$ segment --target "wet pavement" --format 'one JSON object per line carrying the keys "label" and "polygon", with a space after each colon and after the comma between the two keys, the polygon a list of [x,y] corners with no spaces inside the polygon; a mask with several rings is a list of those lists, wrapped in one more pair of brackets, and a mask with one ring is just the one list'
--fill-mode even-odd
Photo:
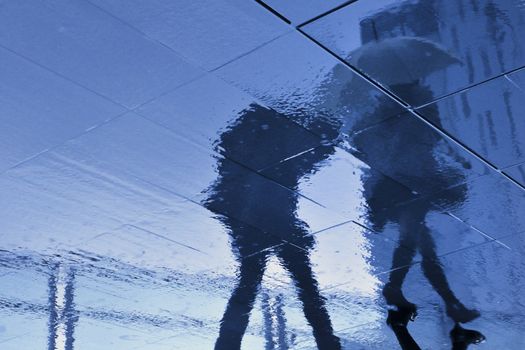
{"label": "wet pavement", "polygon": [[525,43],[525,1],[497,0],[259,1],[9,0],[0,2],[0,309],[0,346],[1,350],[180,349],[497,349],[520,350],[525,348]]}

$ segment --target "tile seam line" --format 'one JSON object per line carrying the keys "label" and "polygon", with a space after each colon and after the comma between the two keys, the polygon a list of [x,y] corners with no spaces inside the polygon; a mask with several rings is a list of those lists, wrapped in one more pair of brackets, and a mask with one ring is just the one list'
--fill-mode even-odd
{"label": "tile seam line", "polygon": [[481,85],[498,79],[504,77],[512,84],[521,91],[525,91],[521,87],[514,83],[514,81],[507,76],[525,68],[525,65],[520,67],[511,69],[511,70],[498,74],[489,78],[454,91],[441,96],[431,101],[415,107],[410,107],[415,110],[424,108],[441,101],[446,99],[452,96],[457,95],[477,87]]}
{"label": "tile seam line", "polygon": [[159,185],[147,180],[133,175],[137,179],[152,186],[172,194],[178,197],[186,200],[194,204],[207,210],[216,215],[221,215],[225,217],[229,218],[253,228],[258,231],[269,235],[281,241],[281,243],[273,246],[262,249],[249,255],[252,256],[261,253],[270,249],[274,247],[279,246],[283,244],[288,244],[280,236],[271,232],[267,230],[264,230],[247,222],[246,221],[235,217],[229,214],[215,211],[209,209],[197,200],[185,195],[179,193],[173,190],[167,188],[161,185]]}
{"label": "tile seam line", "polygon": [[115,20],[124,25],[130,29],[138,33],[143,37],[149,41],[162,47],[168,50],[184,61],[184,62],[193,66],[197,67],[204,72],[209,73],[213,72],[253,52],[270,43],[284,35],[288,34],[289,31],[282,33],[271,39],[253,48],[248,51],[243,53],[238,56],[216,66],[211,68],[207,68],[188,57],[175,50],[175,49],[159,40],[152,37],[140,29],[123,19],[94,3],[90,0],[82,0],[84,1],[100,11],[111,17]]}
{"label": "tile seam line", "polygon": [[[467,247],[461,248],[439,255],[437,259],[432,259],[430,260],[440,262],[439,260],[444,257],[445,258],[451,255],[469,250],[470,249],[478,248],[492,244],[502,244],[496,239],[492,239],[485,242],[480,243]],[[385,271],[381,271],[373,274],[375,276],[379,276],[387,274],[393,271],[399,270],[405,268],[411,268],[418,265],[421,265],[422,261],[422,257],[414,261],[409,264],[404,265],[393,268],[386,269]],[[321,290],[328,290],[350,284],[353,281],[345,281],[341,283]]]}
{"label": "tile seam line", "polygon": [[262,0],[255,0],[256,4],[257,3],[266,9],[277,17],[282,20],[286,23],[290,25],[292,24],[290,20],[282,14],[280,13]]}
{"label": "tile seam line", "polygon": [[214,73],[234,62],[241,59],[246,56],[260,49],[289,34],[293,32],[293,30],[286,30],[288,31],[282,33],[271,39],[266,41],[251,49],[223,63],[216,67],[210,69],[205,72],[209,73]]}
{"label": "tile seam line", "polygon": [[404,102],[404,101],[384,87],[353,67],[331,50],[305,32],[300,29],[297,29],[298,32],[318,46],[333,57],[342,64],[348,67],[356,74],[362,78],[403,107],[414,116],[446,139],[458,146],[469,154],[473,156],[494,171],[505,178],[520,189],[525,191],[525,185],[521,184],[503,172],[489,161],[445,131],[437,127],[417,111]]}
{"label": "tile seam line", "polygon": [[84,136],[106,125],[111,123],[116,120],[124,117],[131,112],[127,111],[122,112],[95,125],[93,125],[86,129],[85,131],[73,136],[58,144],[50,147],[35,154],[23,160],[4,170],[0,172],[0,177],[19,167],[31,162],[36,159],[40,157],[56,150],[68,143]]}
{"label": "tile seam line", "polygon": [[[216,152],[212,150],[213,154],[214,154],[224,158],[236,164],[242,168],[250,172],[260,176],[265,179],[273,183],[282,188],[292,192],[296,194],[300,197],[308,200],[325,209],[327,209],[327,207],[311,198],[300,193],[286,186],[264,174],[240,162]],[[134,113],[143,119],[156,125],[164,129],[173,134],[177,137],[187,142],[195,145],[202,149],[202,146],[182,136],[177,134],[175,131],[161,123],[159,123],[142,114],[136,112]]]}
{"label": "tile seam line", "polygon": [[124,227],[128,226],[136,229],[150,234],[156,237],[178,245],[203,254],[208,255],[210,255],[199,249],[183,243],[172,239],[163,235],[150,230],[136,225],[137,224],[128,223],[123,225]]}
{"label": "tile seam line", "polygon": [[506,171],[510,169],[525,165],[525,161],[519,161],[521,162],[511,164],[511,165],[506,166],[500,170],[505,171]]}
{"label": "tile seam line", "polygon": [[[186,63],[193,65],[193,64],[189,58],[176,51],[169,46],[158,40],[153,38],[138,28],[133,25],[129,23],[125,20],[115,15],[109,11],[92,2],[91,0],[83,0],[84,2],[89,4],[89,5],[110,17],[132,30],[138,33],[143,37],[149,41],[162,47],[168,50]],[[199,65],[195,65],[200,69],[207,70]]]}
{"label": "tile seam line", "polygon": [[157,95],[147,99],[145,101],[141,102],[134,106],[127,106],[102,93],[87,86],[43,64],[0,43],[0,48],[5,50],[27,62],[68,82],[80,88],[97,96],[102,99],[115,105],[123,109],[127,112],[133,112],[147,104],[152,102],[159,98],[164,96],[202,78],[210,73],[201,69],[201,73],[174,87],[161,92]]}
{"label": "tile seam line", "polygon": [[349,5],[358,1],[359,0],[348,0],[339,5],[316,16],[310,19],[305,21],[295,27],[298,29],[309,24],[340,10]]}
{"label": "tile seam line", "polygon": [[15,55],[23,60],[32,64],[74,85],[92,93],[101,98],[115,105],[125,109],[129,111],[129,108],[119,102],[118,102],[107,96],[96,91],[60,73],[38,62],[33,59],[14,50],[0,43],[0,48],[4,49]]}

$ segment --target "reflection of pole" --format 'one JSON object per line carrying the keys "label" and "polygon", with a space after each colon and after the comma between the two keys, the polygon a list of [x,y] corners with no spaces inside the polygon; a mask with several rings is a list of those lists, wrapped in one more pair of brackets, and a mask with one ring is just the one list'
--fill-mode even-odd
{"label": "reflection of pole", "polygon": [[284,350],[289,348],[288,347],[286,336],[286,330],[285,317],[283,308],[283,304],[282,295],[279,294],[276,298],[276,307],[275,309],[277,325],[277,336],[279,348]]}
{"label": "reflection of pole", "polygon": [[270,308],[269,297],[267,293],[263,291],[262,296],[262,300],[263,322],[265,342],[265,350],[273,350],[274,346],[272,330],[272,317]]}
{"label": "reflection of pole", "polygon": [[48,346],[48,350],[73,350],[74,338],[73,339],[74,328],[77,318],[74,308],[74,272],[72,268],[56,263],[51,271],[51,275],[48,282],[49,321],[48,327],[49,329]]}
{"label": "reflection of pole", "polygon": [[270,298],[266,292],[262,292],[262,302],[263,320],[265,343],[265,350],[271,350],[275,349],[286,350],[288,349],[288,345],[286,337],[286,326],[283,305],[282,296],[278,295],[274,298]]}

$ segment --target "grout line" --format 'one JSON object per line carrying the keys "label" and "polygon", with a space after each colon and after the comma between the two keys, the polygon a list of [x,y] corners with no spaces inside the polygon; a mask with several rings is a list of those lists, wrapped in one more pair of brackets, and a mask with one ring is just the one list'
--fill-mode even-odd
{"label": "grout line", "polygon": [[213,73],[234,62],[268,45],[284,36],[285,36],[291,33],[292,32],[291,30],[283,33],[265,42],[246,52],[237,56],[218,66],[207,71],[209,73]]}
{"label": "grout line", "polygon": [[78,82],[73,80],[66,76],[46,66],[41,64],[34,60],[7,47],[0,43],[0,47],[19,57],[26,61],[35,65],[46,71],[51,73],[71,83],[98,96],[103,99],[112,103],[124,109],[129,110],[129,108],[122,104],[84,85]]}
{"label": "grout line", "polygon": [[273,14],[288,24],[291,24],[291,21],[277,11],[261,0],[255,0],[256,2]]}
{"label": "grout line", "polygon": [[[186,63],[199,68],[201,70],[206,73],[211,73],[236,60],[270,43],[284,35],[288,34],[290,32],[285,32],[270,40],[246,52],[223,63],[216,67],[211,68],[207,68],[200,63],[196,62],[192,59],[175,50],[175,49],[159,40],[152,37],[137,27],[107,10],[92,2],[92,0],[83,0],[100,11],[111,17],[115,20],[136,32],[149,41],[159,45],[168,50],[184,61]],[[291,23],[285,18],[268,6],[264,6],[265,4],[261,3],[261,5],[278,17],[282,19],[289,24]],[[260,0],[254,0],[259,3]]]}
{"label": "grout line", "polygon": [[345,7],[357,1],[358,0],[349,0],[333,8],[302,23],[296,26],[297,30],[298,29],[311,23],[320,19]]}
{"label": "grout line", "polygon": [[311,233],[310,235],[316,235],[323,232],[336,228],[342,226],[344,226],[350,223],[355,223],[355,221],[353,220],[349,220],[333,225],[317,231]]}
{"label": "grout line", "polygon": [[236,221],[244,224],[262,233],[267,234],[277,239],[283,243],[279,244],[269,247],[265,248],[250,255],[250,256],[255,255],[264,251],[270,250],[275,247],[283,245],[285,241],[278,235],[268,231],[266,231],[245,221],[225,213],[215,211],[210,209],[205,206],[200,202],[196,200],[160,185],[139,177],[133,175],[134,178],[151,186],[164,191],[187,201],[205,209],[209,211],[215,215],[220,215],[232,219]]}
{"label": "grout line", "polygon": [[203,254],[208,255],[210,255],[194,247],[185,244],[174,240],[170,238],[152,231],[136,225],[135,224],[131,224],[127,223],[129,224],[125,224],[122,226],[128,226],[136,229],[150,234],[157,237],[168,241],[184,247]]}
{"label": "grout line", "polygon": [[147,40],[151,42],[159,45],[164,48],[168,50],[184,61],[184,62],[193,66],[197,66],[200,69],[205,70],[204,68],[193,63],[193,61],[189,58],[176,51],[171,47],[158,40],[153,38],[141,30],[125,20],[115,15],[111,12],[100,6],[94,3],[90,0],[83,0],[91,6],[95,8],[99,11],[112,18],[123,25],[134,31],[138,33]]}
{"label": "grout line", "polygon": [[[437,98],[432,101],[416,107],[412,107],[415,109],[421,109],[428,106],[448,98],[454,95],[460,94],[476,87],[483,84],[493,81],[506,76],[522,69],[525,68],[525,66],[522,66],[494,76],[476,83],[472,84],[468,86],[444,95]],[[519,86],[517,87],[522,90]]]}
{"label": "grout line", "polygon": [[130,112],[127,110],[117,115],[99,123],[89,127],[82,132],[58,144],[41,151],[23,160],[4,170],[0,172],[0,177],[7,173],[43,155],[53,151],[72,141],[77,139],[93,131],[98,129],[103,126],[108,124],[119,118],[123,117]]}
{"label": "grout line", "polygon": [[504,171],[517,167],[524,165],[525,165],[525,161],[521,161],[517,163],[516,163],[506,166],[500,170]]}

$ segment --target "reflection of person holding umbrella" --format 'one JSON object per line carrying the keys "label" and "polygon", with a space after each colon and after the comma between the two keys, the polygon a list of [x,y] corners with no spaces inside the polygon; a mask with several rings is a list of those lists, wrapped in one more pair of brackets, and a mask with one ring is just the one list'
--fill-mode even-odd
{"label": "reflection of person holding umbrella", "polygon": [[[388,221],[398,224],[400,233],[399,248],[394,252],[393,267],[404,266],[393,270],[382,292],[387,302],[396,308],[389,311],[387,322],[394,331],[403,349],[420,349],[406,329],[409,320],[414,320],[417,314],[416,307],[405,298],[402,292],[402,285],[417,252],[422,256],[421,266],[427,279],[445,303],[447,315],[456,323],[451,333],[453,349],[465,349],[470,344],[477,343],[485,339],[479,332],[464,329],[459,325],[479,317],[479,312],[467,308],[459,301],[450,288],[436,252],[434,240],[424,220],[433,207],[427,202],[418,202],[414,205],[396,205],[416,199],[414,194],[385,177],[368,174],[363,177],[365,198],[369,209],[369,219],[375,230],[382,230]],[[434,151],[440,140],[430,128],[410,130],[410,123],[394,123],[382,128],[369,128],[352,135],[351,142],[357,150],[358,157],[373,168],[380,170],[384,169],[389,173],[416,182],[431,182],[435,187],[444,189],[463,182],[464,176],[459,169],[439,162],[434,156]],[[459,62],[443,48],[427,40],[419,38],[400,37],[367,44],[352,54],[349,60],[373,79],[378,81],[407,101],[431,101],[433,96],[427,87],[421,84],[422,78]],[[436,199],[445,204],[454,205],[462,202],[466,195],[466,185],[460,185]],[[471,166],[468,162],[455,156],[455,160],[467,168]],[[411,253],[406,255],[406,248]]]}

